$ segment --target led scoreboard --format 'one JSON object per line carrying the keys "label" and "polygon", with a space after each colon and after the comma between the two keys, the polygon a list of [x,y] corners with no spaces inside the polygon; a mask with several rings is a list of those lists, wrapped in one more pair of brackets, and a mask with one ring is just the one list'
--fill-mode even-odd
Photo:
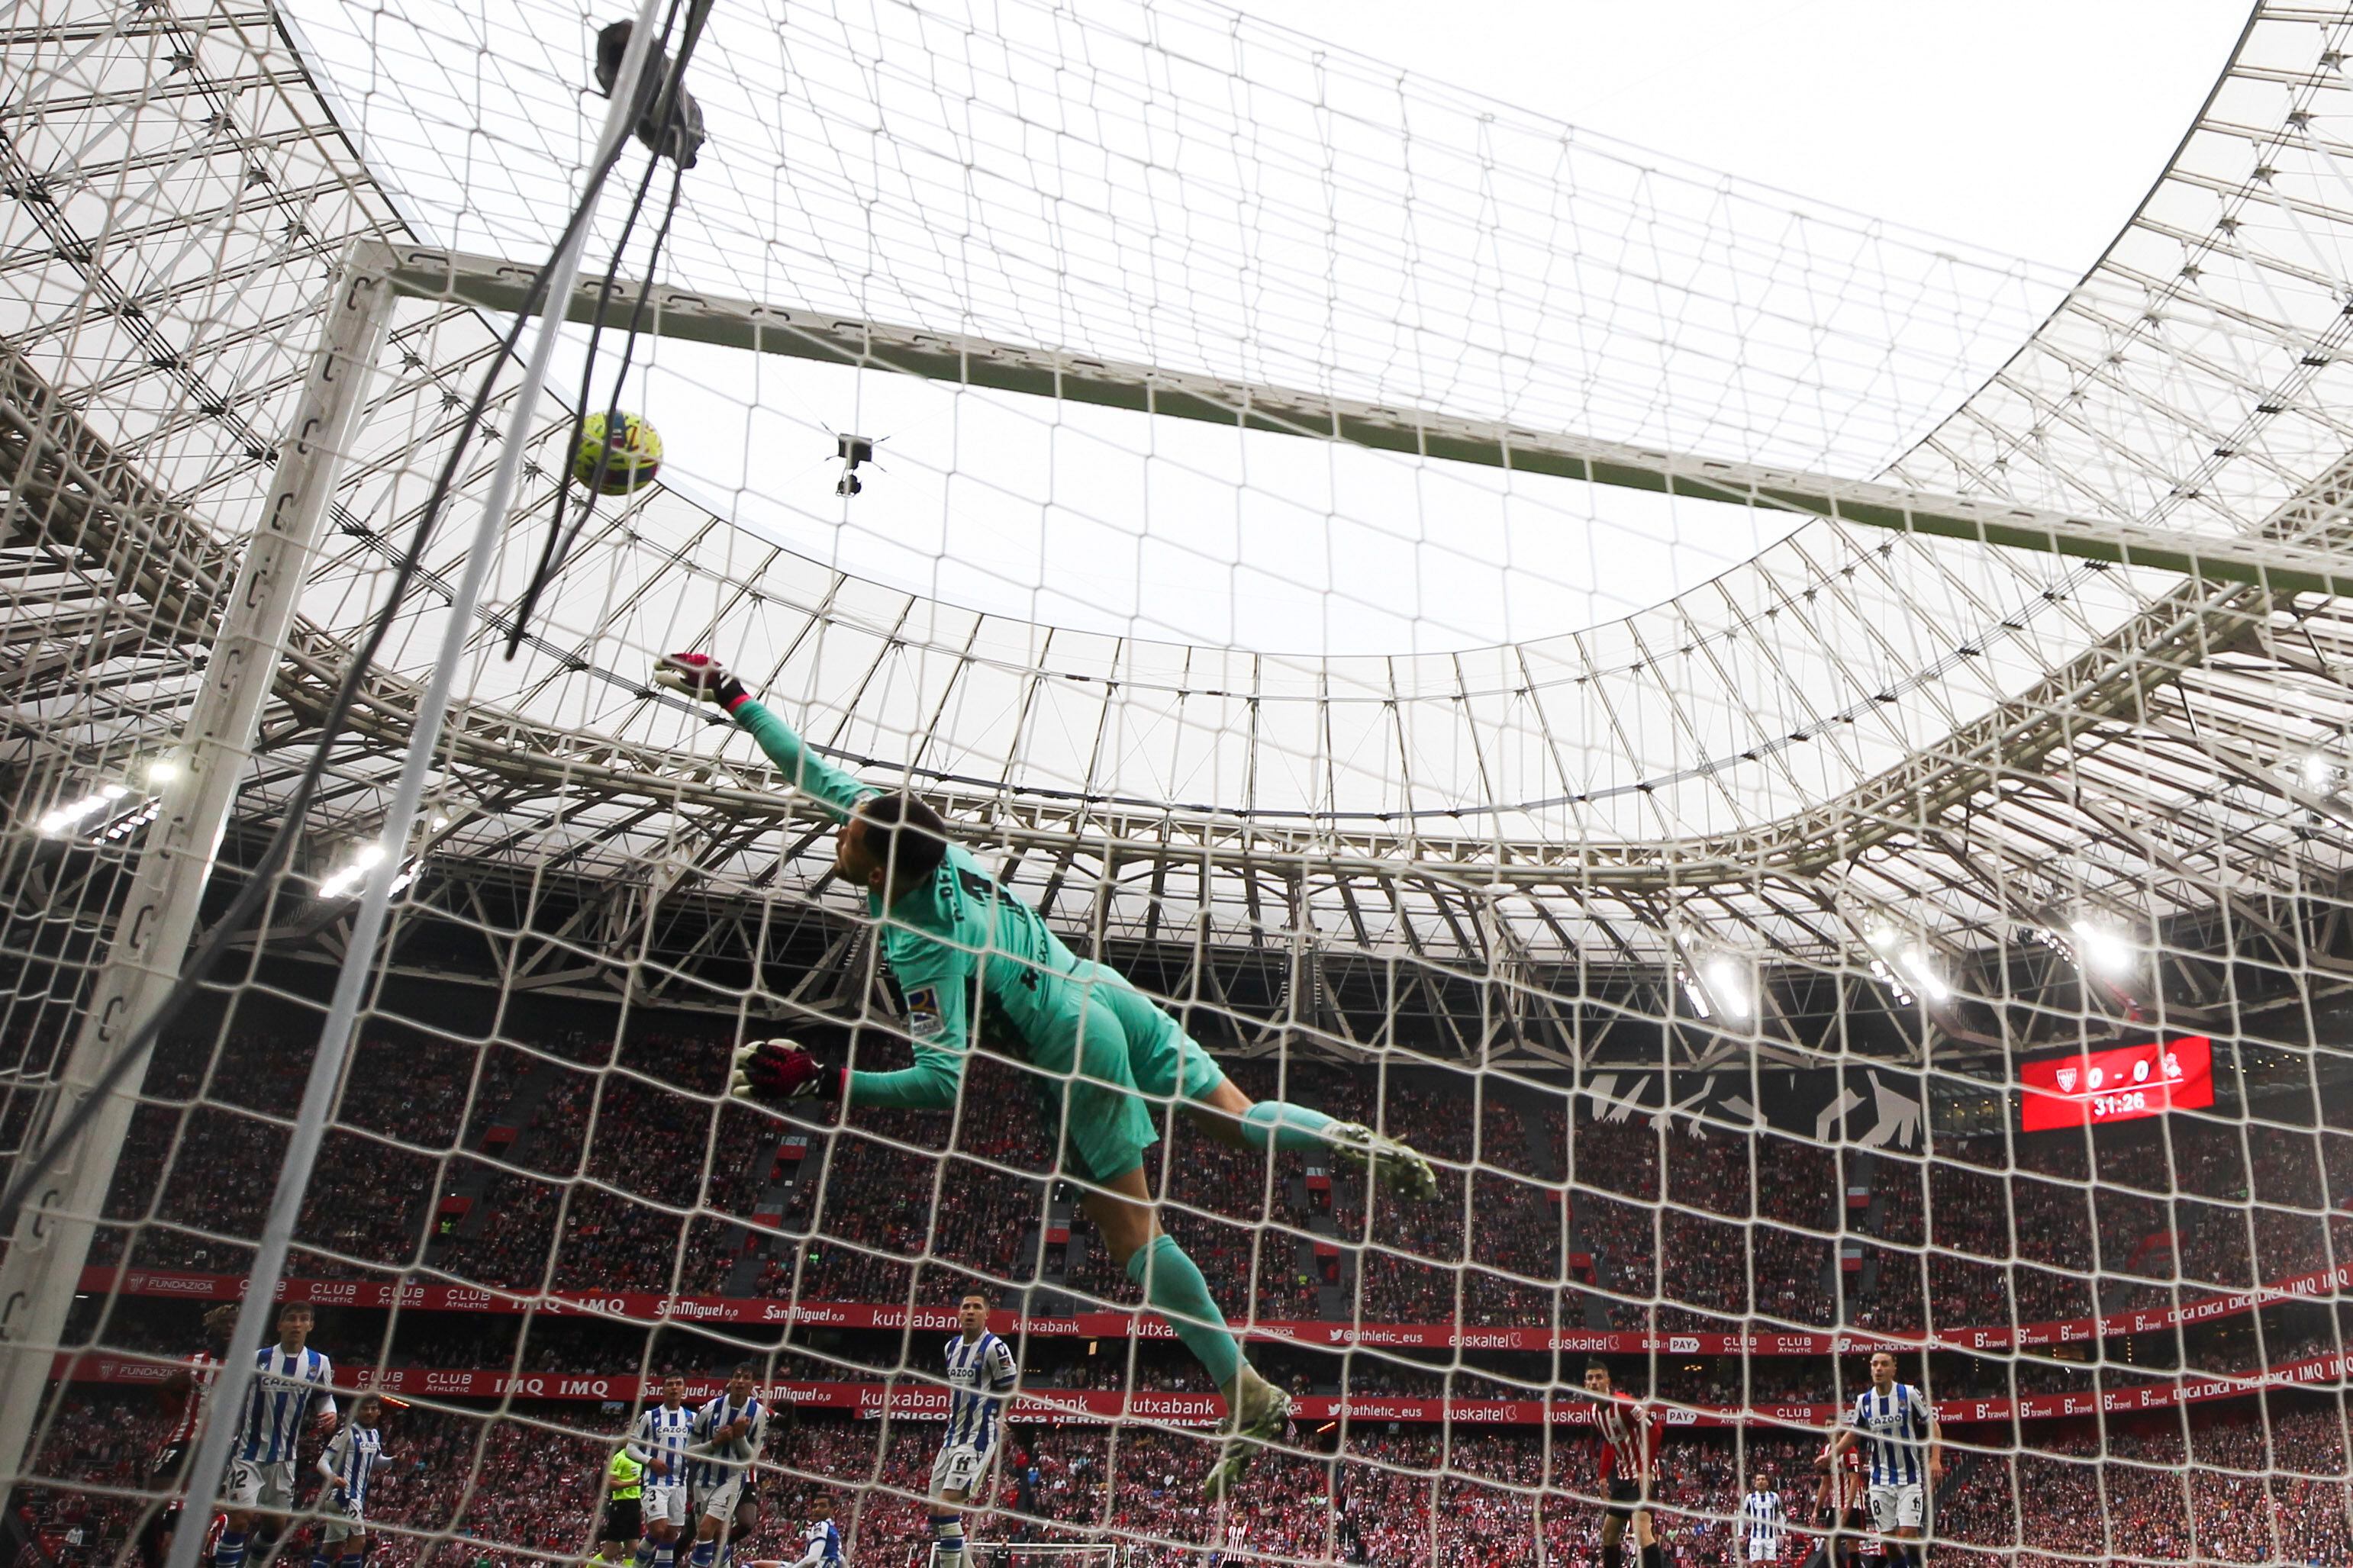
{"label": "led scoreboard", "polygon": [[2158,1115],[2171,1110],[2211,1106],[2214,1100],[2211,1039],[2200,1036],[2168,1042],[2155,1042],[2019,1064],[2023,1089],[2022,1130],[2028,1131],[2111,1122]]}

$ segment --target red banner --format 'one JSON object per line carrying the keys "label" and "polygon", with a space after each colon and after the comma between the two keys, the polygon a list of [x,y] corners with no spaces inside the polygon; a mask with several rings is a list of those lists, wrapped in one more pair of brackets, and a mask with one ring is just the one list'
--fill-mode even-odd
{"label": "red banner", "polygon": [[[512,1373],[502,1370],[361,1369],[345,1386],[410,1397],[583,1400],[635,1404],[659,1395],[659,1381],[633,1374]],[[2353,1368],[2353,1357],[2330,1354],[2291,1363],[2252,1376],[2185,1379],[2098,1394],[2034,1394],[2016,1404],[2018,1419],[2038,1419],[2147,1411],[2247,1394],[2267,1388],[2337,1386]],[[1302,1397],[1293,1406],[1300,1421],[1347,1420],[1485,1426],[1590,1426],[1594,1406],[1565,1394],[1548,1400],[1458,1400],[1368,1395]],[[1222,1415],[1223,1400],[1208,1394],[1044,1390],[1018,1394],[1010,1419],[1044,1424],[1102,1424],[1118,1420],[1208,1426]],[[944,1387],[928,1383],[899,1384],[782,1381],[759,1392],[778,1407],[849,1411],[864,1417],[945,1418],[950,1394]],[[1670,1407],[1664,1414],[1668,1426],[1722,1426],[1751,1422],[1820,1430],[1842,1413],[1836,1405],[1806,1403],[1755,1407]],[[58,1359],[55,1375],[104,1384],[159,1384],[176,1368],[169,1362],[91,1355]],[[2008,1399],[1947,1400],[1938,1406],[1939,1418],[1953,1425],[2010,1420],[2014,1404]],[[699,1401],[722,1392],[723,1379],[689,1377],[687,1396]]]}
{"label": "red banner", "polygon": [[2021,1063],[2019,1069],[2022,1088],[2021,1129],[2030,1131],[2141,1119],[2179,1108],[2201,1108],[2213,1104],[2211,1039],[2196,1037],[2168,1043],[2150,1042],[2081,1055]]}
{"label": "red banner", "polygon": [[[2259,1289],[2224,1293],[2167,1308],[2025,1325],[1941,1330],[1934,1335],[1805,1331],[1658,1333],[1525,1327],[1286,1321],[1258,1322],[1244,1330],[1251,1339],[1329,1348],[1352,1346],[1581,1352],[1789,1356],[1862,1353],[1880,1349],[1947,1348],[1978,1351],[2088,1342],[2111,1336],[2148,1332],[2240,1315],[2274,1301],[2328,1296],[2353,1287],[2353,1263],[2295,1277]],[[671,1298],[639,1292],[556,1292],[543,1296],[431,1283],[299,1279],[281,1282],[277,1297],[328,1307],[510,1313],[528,1311],[607,1316],[638,1323],[670,1319],[714,1323],[949,1331],[958,1327],[955,1309],[944,1305],[915,1308],[736,1298]],[[1109,1310],[1024,1320],[1007,1310],[992,1314],[991,1326],[997,1333],[1082,1338],[1175,1337],[1159,1319]],[[132,1296],[235,1300],[242,1292],[243,1277],[131,1269],[120,1271],[120,1292]],[[94,1267],[84,1270],[81,1291],[101,1295],[117,1288],[118,1270]]]}

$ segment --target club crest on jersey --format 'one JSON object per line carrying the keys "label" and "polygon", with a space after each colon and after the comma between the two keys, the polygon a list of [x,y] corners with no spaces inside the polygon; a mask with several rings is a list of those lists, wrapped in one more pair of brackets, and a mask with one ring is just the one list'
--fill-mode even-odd
{"label": "club crest on jersey", "polygon": [[944,1020],[936,986],[923,986],[909,991],[906,997],[910,1036],[916,1040],[927,1040],[939,1037],[944,1031]]}

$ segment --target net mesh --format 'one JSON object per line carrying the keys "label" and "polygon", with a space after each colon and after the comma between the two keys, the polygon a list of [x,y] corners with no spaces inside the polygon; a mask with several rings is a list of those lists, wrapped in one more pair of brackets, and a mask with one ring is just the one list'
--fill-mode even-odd
{"label": "net mesh", "polygon": [[[1654,1521],[1680,1562],[1745,1556],[1740,1504],[1763,1475],[1792,1519],[1787,1560],[1820,1539],[1816,1457],[1882,1344],[1943,1421],[1938,1562],[2333,1562],[2353,1552],[2338,1297],[2353,1195],[2343,983],[2352,625],[2334,599],[1472,459],[1465,428],[1516,451],[1588,437],[1677,466],[1770,464],[2159,526],[2188,538],[2337,545],[2348,441],[2339,418],[2346,21],[2260,11],[2164,181],[2081,281],[1865,221],[1504,109],[1204,6],[723,7],[689,80],[711,125],[622,393],[666,437],[662,483],[593,512],[527,626],[518,605],[569,466],[570,409],[517,408],[499,369],[488,432],[335,734],[326,701],[433,489],[505,321],[452,250],[520,274],[553,242],[594,142],[582,95],[598,18],[560,6],[58,5],[8,24],[0,331],[8,834],[0,852],[1,1130],[22,1157],[103,1053],[105,967],[209,745],[240,753],[194,923],[216,921],[326,745],[294,866],[137,1080],[98,1205],[22,1220],[12,1266],[28,1275],[56,1215],[97,1219],[53,1326],[0,1310],[24,1445],[9,1526],[26,1562],[111,1560],[160,1519],[185,1470],[153,1462],[188,1415],[174,1374],[246,1288],[373,852],[395,861],[394,905],[281,1279],[350,1393],[395,1400],[372,1508],[392,1562],[521,1564],[578,1558],[597,1535],[601,1475],[653,1379],[676,1371],[695,1400],[748,1361],[775,1414],[738,1561],[798,1556],[807,1508],[834,1498],[850,1557],[923,1550],[954,1301],[992,1298],[1024,1379],[969,1521],[985,1560],[1596,1562],[1606,1487],[1575,1388],[1597,1355],[1662,1422]],[[725,1096],[731,1052],[790,1035],[830,1063],[913,1061],[909,1002],[834,869],[833,829],[716,711],[649,684],[681,647],[721,656],[831,764],[941,805],[984,869],[1212,1053],[1232,1087],[1377,1128],[1432,1163],[1438,1194],[1372,1190],[1330,1151],[1230,1148],[1161,1100],[1145,1159],[1159,1215],[1295,1418],[1229,1502],[1202,1502],[1224,1401],[1091,1220],[1033,1044],[982,999],[983,1037],[945,1112],[857,1108],[836,1120]],[[345,284],[405,265],[247,754],[243,736],[191,733],[193,704],[232,679],[238,561],[273,527],[270,492]],[[504,443],[528,442],[520,496],[411,839],[383,826],[479,507]],[[839,439],[877,443],[861,494],[838,489]],[[592,270],[620,244],[619,195],[597,216]],[[555,385],[578,380],[585,340],[560,350]]]}

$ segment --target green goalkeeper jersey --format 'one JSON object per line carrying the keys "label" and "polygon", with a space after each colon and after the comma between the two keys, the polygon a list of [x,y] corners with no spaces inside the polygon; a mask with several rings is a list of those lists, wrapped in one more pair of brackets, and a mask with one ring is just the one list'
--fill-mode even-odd
{"label": "green goalkeeper jersey", "polygon": [[[909,890],[886,910],[880,892],[867,889],[869,911],[876,919],[881,950],[904,997],[916,1065],[898,1072],[853,1072],[849,1089],[856,1103],[916,1109],[946,1109],[955,1103],[970,1041],[974,992],[1034,1048],[1050,1038],[1075,1035],[1092,987],[1102,983],[1093,965],[1082,963],[1029,905],[996,881],[969,852],[951,842],[943,863],[927,883]],[[837,819],[844,819],[860,801],[884,792],[829,765],[810,752],[796,731],[754,700],[738,704],[733,715],[797,788],[821,803]]]}

